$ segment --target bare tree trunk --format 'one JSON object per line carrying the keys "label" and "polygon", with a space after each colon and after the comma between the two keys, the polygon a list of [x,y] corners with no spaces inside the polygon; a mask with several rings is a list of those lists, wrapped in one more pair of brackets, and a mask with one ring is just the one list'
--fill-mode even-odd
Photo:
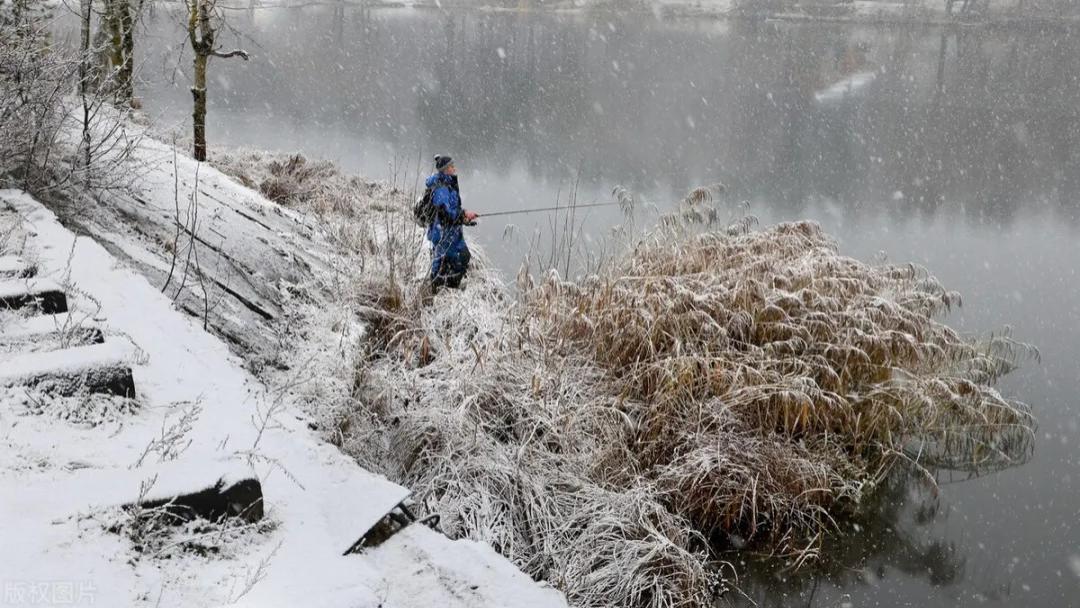
{"label": "bare tree trunk", "polygon": [[136,20],[140,6],[133,6],[133,0],[116,0],[120,6],[120,28],[122,33],[121,46],[122,62],[119,69],[118,76],[120,99],[126,103],[131,104],[134,96],[133,84],[134,64],[134,31]]}
{"label": "bare tree trunk", "polygon": [[108,33],[108,57],[110,66],[112,70],[117,70],[123,61],[122,42],[122,28],[119,14],[120,10],[120,6],[123,0],[104,0],[102,23],[103,27]]}
{"label": "bare tree trunk", "polygon": [[239,49],[226,53],[219,52],[215,46],[216,27],[211,18],[214,12],[216,0],[186,0],[188,9],[188,37],[194,53],[194,81],[192,89],[193,99],[193,122],[194,156],[197,161],[206,161],[206,135],[205,134],[207,93],[206,86],[206,73],[208,60],[211,56],[224,58],[238,56],[248,60],[248,53]]}
{"label": "bare tree trunk", "polygon": [[109,61],[113,70],[114,84],[117,103],[132,104],[134,96],[133,84],[134,66],[135,28],[143,5],[143,0],[105,0],[104,22],[109,34]]}
{"label": "bare tree trunk", "polygon": [[91,135],[90,131],[91,111],[91,101],[89,95],[90,65],[91,58],[90,47],[90,38],[92,7],[92,0],[80,0],[81,35],[81,55],[79,59],[79,89],[83,110],[82,133],[82,142],[85,166],[87,172],[91,165]]}
{"label": "bare tree trunk", "polygon": [[113,0],[120,11],[118,17],[120,24],[120,65],[117,71],[117,89],[122,103],[131,104],[133,95],[132,74],[134,70],[134,58],[131,54],[135,51],[134,28],[134,18],[132,14],[131,0]]}
{"label": "bare tree trunk", "polygon": [[206,160],[206,141],[205,130],[206,108],[206,72],[208,58],[213,48],[214,40],[214,31],[210,24],[208,0],[187,0],[189,12],[188,19],[188,34],[194,56],[194,81],[191,89],[193,97],[193,151],[195,160],[202,162]]}
{"label": "bare tree trunk", "polygon": [[206,71],[208,56],[204,54],[196,53],[194,61],[194,83],[192,89],[193,99],[194,153],[195,161],[206,161],[206,139],[205,135],[206,101],[207,94],[206,87]]}

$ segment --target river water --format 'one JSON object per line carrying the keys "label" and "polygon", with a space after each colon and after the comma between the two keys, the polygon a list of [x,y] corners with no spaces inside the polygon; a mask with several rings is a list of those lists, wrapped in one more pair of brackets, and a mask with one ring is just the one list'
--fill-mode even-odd
{"label": "river water", "polygon": [[[747,598],[762,606],[1080,606],[1080,408],[1080,279],[1080,37],[1065,31],[955,29],[732,22],[658,21],[648,16],[454,13],[313,6],[226,11],[253,60],[211,60],[208,137],[212,145],[251,146],[330,159],[370,177],[407,182],[437,152],[456,157],[467,207],[492,211],[609,200],[616,184],[634,192],[643,215],[668,208],[694,186],[722,182],[729,186],[723,202],[732,217],[748,212],[768,223],[805,218],[817,219],[852,257],[921,263],[966,300],[948,322],[973,335],[1010,328],[1014,338],[1038,345],[1043,357],[1003,380],[1000,391],[1031,404],[1041,424],[1029,462],[975,479],[942,471],[940,494],[931,501],[911,488],[883,496],[881,512],[827,545],[823,565],[790,574],[773,562],[737,564]],[[188,132],[190,50],[178,60],[182,19],[159,7],[147,21],[140,91],[147,113]],[[545,254],[557,216],[540,214],[487,219],[470,234],[502,270],[514,272],[529,249]],[[579,245],[596,253],[609,229],[624,219],[616,208],[578,212]]]}

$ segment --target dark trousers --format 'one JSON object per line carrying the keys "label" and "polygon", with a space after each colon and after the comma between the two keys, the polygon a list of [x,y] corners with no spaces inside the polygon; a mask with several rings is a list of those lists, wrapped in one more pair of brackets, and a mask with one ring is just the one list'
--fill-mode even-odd
{"label": "dark trousers", "polygon": [[463,241],[459,246],[451,248],[441,255],[436,251],[433,258],[431,278],[432,286],[436,289],[443,286],[458,289],[468,270],[471,259],[471,253]]}

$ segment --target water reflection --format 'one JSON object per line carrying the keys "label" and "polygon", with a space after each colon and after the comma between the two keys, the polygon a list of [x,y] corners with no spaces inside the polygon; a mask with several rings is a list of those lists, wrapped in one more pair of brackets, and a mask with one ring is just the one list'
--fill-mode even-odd
{"label": "water reflection", "polygon": [[[1011,595],[1011,579],[985,578],[977,570],[991,564],[997,570],[1006,570],[990,556],[977,555],[972,565],[963,545],[934,529],[948,524],[952,508],[942,500],[942,489],[1026,463],[1033,454],[1034,442],[1031,433],[1018,429],[1001,435],[1002,457],[977,467],[953,468],[937,467],[932,475],[927,468],[902,464],[872,493],[856,514],[837,520],[838,532],[823,543],[817,560],[805,565],[792,560],[782,561],[771,557],[757,558],[735,553],[728,558],[738,564],[740,593],[729,593],[719,601],[721,606],[829,606],[839,592],[849,592],[853,586],[881,587],[887,579],[901,575],[911,579],[923,579],[931,588],[943,588],[960,582],[969,574],[976,574],[969,584],[982,599],[1005,599]],[[956,453],[938,460],[926,460],[923,465],[933,467],[931,462],[948,463]],[[955,462],[972,462],[970,458]]]}
{"label": "water reflection", "polygon": [[821,559],[793,572],[790,564],[773,559],[757,559],[736,555],[731,558],[741,562],[740,590],[746,595],[730,593],[720,600],[720,606],[747,606],[755,604],[762,607],[809,606],[829,605],[830,591],[846,589],[854,585],[876,586],[897,573],[926,580],[931,587],[945,587],[963,579],[968,560],[957,543],[926,533],[926,529],[941,513],[939,494],[928,488],[918,472],[900,471],[888,479],[864,509],[864,515],[838,524],[841,530],[824,544]]}

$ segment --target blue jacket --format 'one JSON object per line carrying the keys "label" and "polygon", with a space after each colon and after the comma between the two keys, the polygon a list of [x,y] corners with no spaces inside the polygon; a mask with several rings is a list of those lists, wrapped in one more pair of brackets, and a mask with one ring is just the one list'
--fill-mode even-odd
{"label": "blue jacket", "polygon": [[449,251],[458,249],[465,244],[461,225],[463,212],[461,206],[461,201],[455,178],[441,173],[437,173],[427,178],[426,187],[433,188],[432,201],[437,211],[435,219],[428,231],[428,239],[434,244],[436,257],[442,255]]}
{"label": "blue jacket", "polygon": [[463,212],[456,177],[438,173],[427,179],[426,186],[432,189],[432,202],[436,209],[436,217],[429,229],[427,235],[433,246],[431,273],[432,280],[456,288],[468,269],[471,255],[465,242],[462,228]]}

